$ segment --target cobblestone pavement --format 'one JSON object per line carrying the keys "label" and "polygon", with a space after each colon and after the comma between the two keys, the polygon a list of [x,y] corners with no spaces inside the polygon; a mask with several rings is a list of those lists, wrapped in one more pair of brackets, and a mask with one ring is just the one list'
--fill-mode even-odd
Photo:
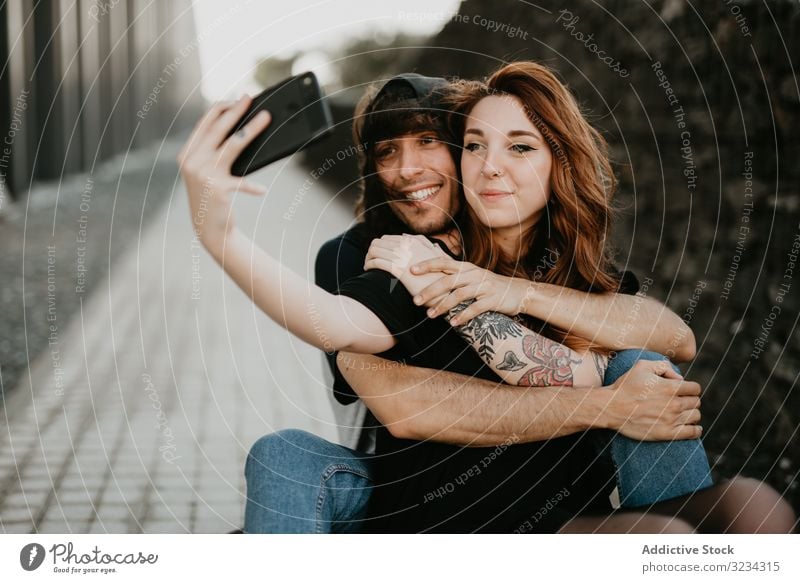
{"label": "cobblestone pavement", "polygon": [[[333,440],[336,434],[319,352],[291,336],[260,313],[192,239],[185,194],[175,168],[173,195],[145,226],[139,238],[113,263],[108,274],[81,303],[79,313],[60,331],[56,342],[32,361],[21,382],[9,391],[0,416],[0,528],[5,533],[132,533],[224,532],[241,527],[245,496],[243,469],[248,447],[262,434],[286,427],[299,427]],[[278,163],[250,178],[271,188],[265,199],[240,195],[235,207],[240,227],[300,274],[313,274],[313,257],[320,244],[348,226],[351,219],[350,205],[339,200],[295,163]]]}

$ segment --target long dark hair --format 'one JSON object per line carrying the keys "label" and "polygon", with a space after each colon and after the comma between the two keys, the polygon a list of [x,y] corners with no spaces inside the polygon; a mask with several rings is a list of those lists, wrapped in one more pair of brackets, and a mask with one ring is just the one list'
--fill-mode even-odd
{"label": "long dark hair", "polygon": [[[450,110],[440,106],[432,107],[427,103],[418,99],[394,99],[390,97],[383,103],[374,103],[378,85],[369,87],[355,108],[352,133],[354,142],[358,147],[359,168],[361,177],[355,211],[358,222],[364,223],[367,236],[372,239],[387,234],[400,234],[410,230],[396,215],[388,204],[389,194],[379,177],[375,157],[375,143],[394,138],[407,134],[426,131],[433,131],[439,140],[447,144],[455,160],[459,157],[461,138],[455,138],[448,121]],[[438,90],[440,100],[449,95],[449,86]]]}

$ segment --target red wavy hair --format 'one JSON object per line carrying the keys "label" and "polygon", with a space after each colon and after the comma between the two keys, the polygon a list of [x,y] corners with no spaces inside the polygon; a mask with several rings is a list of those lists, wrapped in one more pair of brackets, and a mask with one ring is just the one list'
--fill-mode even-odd
{"label": "red wavy hair", "polygon": [[[519,257],[505,257],[491,230],[482,225],[473,211],[468,209],[462,225],[467,258],[470,262],[504,275],[521,277],[575,289],[599,293],[617,291],[620,282],[611,260],[610,250],[606,245],[612,217],[611,201],[616,185],[608,154],[607,144],[601,134],[589,124],[572,94],[548,67],[534,62],[514,62],[503,67],[491,75],[486,82],[458,81],[449,102],[452,112],[449,123],[455,136],[463,136],[466,119],[477,103],[489,95],[512,95],[521,101],[530,120],[543,136],[553,155],[551,174],[551,194],[542,220],[530,233],[520,233],[524,240],[521,249],[527,250]],[[539,323],[543,333],[576,349],[598,348],[595,344],[555,328]]]}

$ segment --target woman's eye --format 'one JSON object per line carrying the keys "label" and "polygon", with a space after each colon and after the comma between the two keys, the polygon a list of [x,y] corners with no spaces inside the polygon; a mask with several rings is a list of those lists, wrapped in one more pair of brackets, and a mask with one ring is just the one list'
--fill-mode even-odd
{"label": "woman's eye", "polygon": [[428,136],[420,138],[420,143],[424,145],[427,145],[432,144],[437,142],[436,138],[431,136]]}
{"label": "woman's eye", "polygon": [[518,153],[524,153],[536,150],[533,147],[526,144],[513,144],[511,147],[512,150]]}
{"label": "woman's eye", "polygon": [[464,145],[464,150],[471,152],[478,150],[481,146],[480,144],[472,142],[473,143],[468,143]]}

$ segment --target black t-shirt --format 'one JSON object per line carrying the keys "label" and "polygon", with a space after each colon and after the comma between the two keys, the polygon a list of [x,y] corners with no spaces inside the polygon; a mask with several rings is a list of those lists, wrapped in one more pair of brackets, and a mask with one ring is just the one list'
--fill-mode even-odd
{"label": "black t-shirt", "polygon": [[[320,248],[315,261],[315,283],[322,288],[330,293],[336,293],[344,282],[365,273],[363,267],[367,252],[371,241],[368,237],[363,224],[358,224],[335,238],[328,241]],[[336,353],[330,353],[326,355],[334,380],[332,389],[335,397],[341,404],[349,404],[358,400],[357,396],[341,374],[336,363]]]}
{"label": "black t-shirt", "polygon": [[[488,448],[469,448],[428,441],[397,440],[382,426],[378,431],[374,465],[376,486],[371,496],[371,511],[367,529],[376,532],[511,532],[522,529],[534,532],[554,532],[570,518],[580,512],[610,510],[608,495],[614,484],[612,468],[597,458],[594,448],[582,433],[541,442],[518,444],[511,440],[504,445]],[[501,382],[494,372],[443,318],[428,319],[425,307],[415,306],[407,290],[387,272],[374,270],[344,282],[338,293],[356,299],[378,316],[397,340],[390,356],[409,365],[449,371]]]}

